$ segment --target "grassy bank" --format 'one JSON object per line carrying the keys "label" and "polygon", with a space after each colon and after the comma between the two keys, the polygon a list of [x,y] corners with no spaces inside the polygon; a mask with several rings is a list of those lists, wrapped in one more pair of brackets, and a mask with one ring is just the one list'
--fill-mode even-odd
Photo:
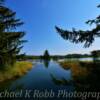
{"label": "grassy bank", "polygon": [[11,67],[11,66],[6,67],[4,70],[0,70],[0,82],[12,79],[15,79],[24,75],[30,70],[32,69],[32,63],[31,62],[21,61],[22,62],[17,62],[14,64],[15,65]]}
{"label": "grassy bank", "polygon": [[[70,69],[71,70],[71,74],[72,78],[69,83],[73,83],[75,88],[75,91],[98,91],[100,88],[100,62],[85,61],[61,61],[63,62],[59,62],[62,68],[66,70]],[[66,83],[65,80],[64,82]]]}
{"label": "grassy bank", "polygon": [[72,75],[73,77],[77,77],[77,76],[82,78],[82,77],[86,76],[92,72],[92,71],[98,69],[96,70],[100,70],[100,62],[95,63],[91,61],[61,61],[63,62],[59,62],[62,68],[66,70],[69,69],[72,71]]}
{"label": "grassy bank", "polygon": [[[86,75],[86,73],[88,73],[86,66],[86,64],[88,68],[88,64],[92,63],[90,62],[86,62],[72,61],[63,61],[65,62],[60,62],[60,66],[61,64],[62,68],[67,69],[71,69],[73,76],[78,76],[83,75],[81,76]],[[83,65],[84,67],[82,67]],[[85,66],[84,65],[85,63]]]}

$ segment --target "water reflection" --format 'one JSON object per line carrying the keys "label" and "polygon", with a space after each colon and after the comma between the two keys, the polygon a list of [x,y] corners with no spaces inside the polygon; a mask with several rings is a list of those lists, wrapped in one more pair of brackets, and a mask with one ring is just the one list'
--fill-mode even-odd
{"label": "water reflection", "polygon": [[7,82],[4,82],[7,84],[2,83],[2,85],[0,82],[0,90],[6,89],[15,90],[19,90],[24,89],[22,90],[29,89],[37,89],[41,90],[46,89],[54,89],[52,90],[56,91],[60,89],[66,89],[66,91],[100,91],[100,62],[92,63],[87,63],[79,61],[77,63],[73,64],[71,63],[67,66],[68,63],[65,65],[60,64],[56,62],[48,60],[41,60],[43,61],[37,60],[39,61],[34,61],[34,63],[38,63],[32,69],[31,71],[30,71],[24,76],[16,80],[12,80]]}
{"label": "water reflection", "polygon": [[58,61],[66,61],[64,60],[69,61],[99,61],[100,63],[100,57],[96,58],[97,57],[90,57],[86,58],[70,58],[58,59]]}
{"label": "water reflection", "polygon": [[100,62],[100,58],[98,57],[93,57],[93,59],[94,63],[99,62]]}
{"label": "water reflection", "polygon": [[[31,71],[27,74],[24,76],[16,80],[11,80],[11,83],[9,85],[5,86],[7,90],[8,88],[12,90],[23,89],[51,89],[58,90],[60,87],[54,83],[54,79],[55,79],[53,76],[53,75],[60,79],[63,77],[63,80],[65,77],[66,81],[68,78],[68,81],[71,77],[71,73],[70,70],[64,70],[63,67],[62,69],[58,63],[49,61],[50,60],[45,60],[44,63],[42,62],[36,64],[35,67],[33,67]],[[65,88],[68,90],[72,90],[71,84],[69,89],[69,86],[64,86],[62,85],[61,87],[62,89]],[[2,86],[0,87],[1,89],[2,87]],[[53,77],[53,81],[52,79]]]}
{"label": "water reflection", "polygon": [[60,79],[57,79],[52,73],[51,75],[52,81],[53,81],[55,85],[60,85],[58,86],[64,85],[64,86],[72,84],[71,83],[71,81],[64,78],[64,77]]}
{"label": "water reflection", "polygon": [[45,67],[48,68],[50,61],[50,59],[44,59],[43,62]]}

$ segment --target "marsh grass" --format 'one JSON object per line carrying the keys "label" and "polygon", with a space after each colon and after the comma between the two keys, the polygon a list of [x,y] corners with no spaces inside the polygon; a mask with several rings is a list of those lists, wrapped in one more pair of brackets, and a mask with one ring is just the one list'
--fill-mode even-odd
{"label": "marsh grass", "polygon": [[99,91],[100,89],[100,62],[86,61],[61,61],[63,62],[59,62],[62,68],[66,70],[70,69],[72,74],[72,80],[74,81],[72,81],[75,87],[75,90],[82,91]]}
{"label": "marsh grass", "polygon": [[15,79],[24,75],[30,70],[32,69],[32,63],[31,62],[21,61],[22,62],[17,62],[12,66],[5,67],[3,70],[0,70],[0,82],[12,79]]}
{"label": "marsh grass", "polygon": [[66,69],[70,69],[72,71],[72,75],[75,77],[79,76],[77,77],[79,78],[80,76],[82,80],[83,75],[85,77],[86,76],[92,71],[90,70],[97,69],[98,68],[99,70],[100,66],[99,68],[100,64],[99,62],[95,63],[91,61],[62,61],[64,62],[60,62],[60,64],[62,68],[68,70]]}

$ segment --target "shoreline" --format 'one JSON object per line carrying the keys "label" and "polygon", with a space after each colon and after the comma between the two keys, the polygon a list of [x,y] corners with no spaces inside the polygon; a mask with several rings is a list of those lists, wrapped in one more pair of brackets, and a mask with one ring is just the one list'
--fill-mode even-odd
{"label": "shoreline", "polygon": [[5,69],[4,70],[0,70],[0,83],[5,81],[10,80],[16,79],[20,77],[21,77],[27,73],[28,73],[28,71],[32,69],[33,64],[31,62],[25,61],[20,61],[18,62],[17,62],[13,65],[15,66],[9,66]]}

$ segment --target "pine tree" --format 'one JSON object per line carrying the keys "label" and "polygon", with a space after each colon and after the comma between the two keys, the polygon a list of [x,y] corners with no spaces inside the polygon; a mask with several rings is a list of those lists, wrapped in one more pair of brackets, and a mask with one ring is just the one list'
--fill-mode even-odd
{"label": "pine tree", "polygon": [[26,41],[22,40],[22,38],[25,34],[25,32],[20,31],[16,31],[16,28],[24,24],[23,23],[23,22],[20,21],[20,19],[16,19],[16,12],[14,12],[10,9],[4,5],[4,0],[0,0],[0,64],[6,66],[4,65],[14,64],[16,60],[16,56],[20,51],[22,47],[21,44]]}
{"label": "pine tree", "polygon": [[[72,31],[66,30],[64,30],[56,26],[57,27],[55,27],[58,33],[66,40],[68,40],[74,43],[84,43],[84,47],[89,47],[94,41],[96,37],[100,37],[100,15],[95,18],[97,19],[89,20],[85,23],[90,25],[95,24],[95,28],[91,30],[84,31],[82,30],[78,30],[77,32],[77,30],[73,28]],[[100,5],[96,6],[99,8],[100,8]]]}
{"label": "pine tree", "polygon": [[43,58],[46,59],[50,59],[50,56],[48,50],[45,50]]}

